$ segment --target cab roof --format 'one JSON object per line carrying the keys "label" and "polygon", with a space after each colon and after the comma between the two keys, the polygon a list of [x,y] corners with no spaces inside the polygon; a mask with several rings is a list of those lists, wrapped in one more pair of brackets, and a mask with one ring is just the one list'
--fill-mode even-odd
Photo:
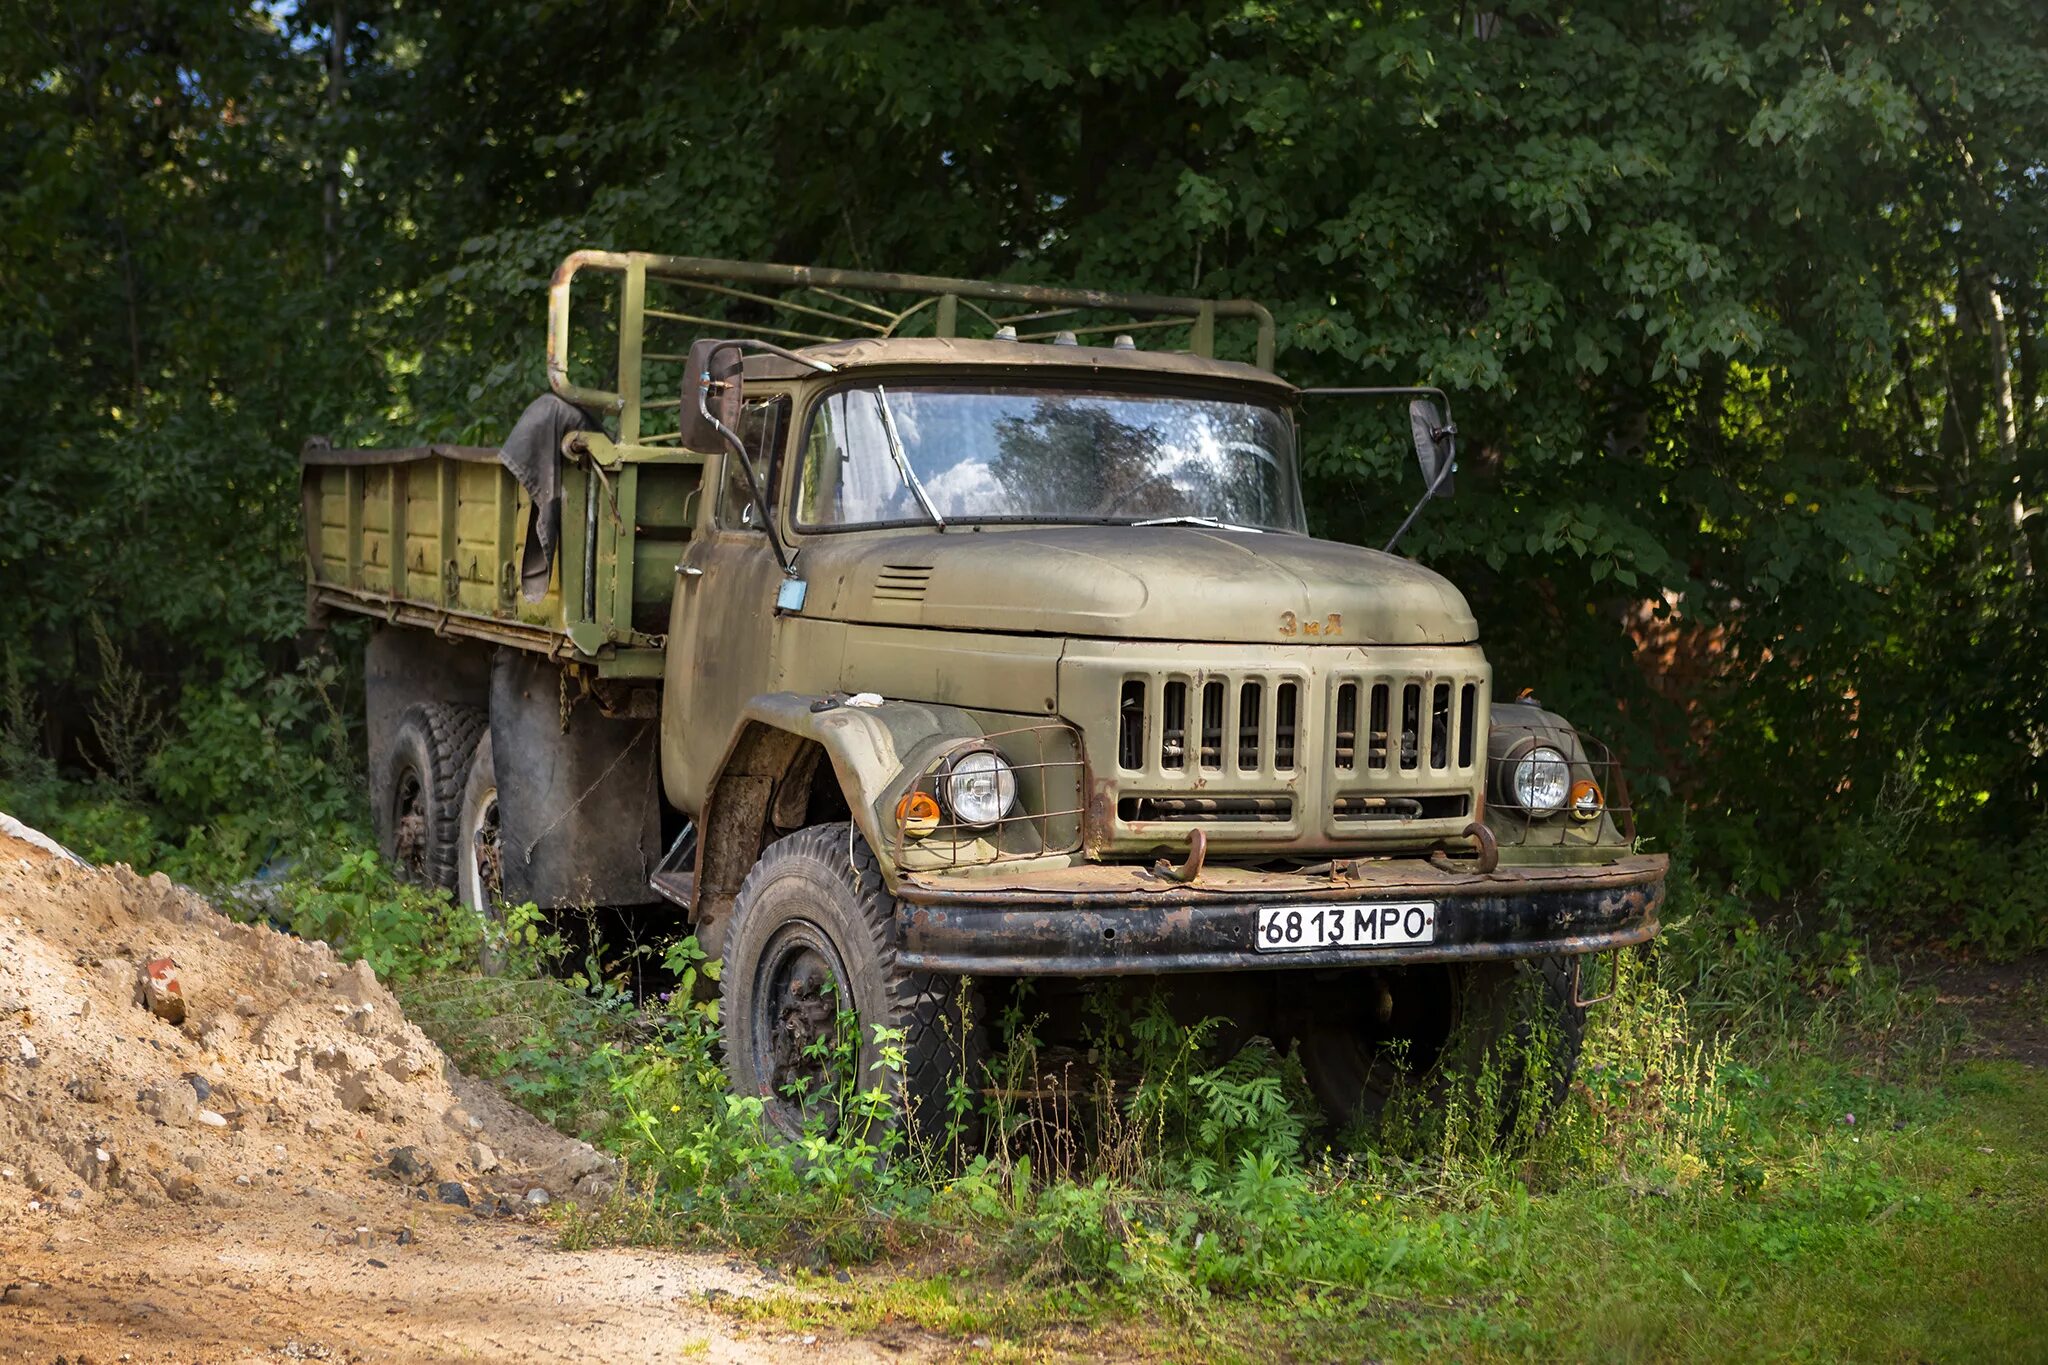
{"label": "cab roof", "polygon": [[[1214,359],[1177,351],[1150,351],[1097,346],[957,338],[879,338],[851,340],[804,347],[795,353],[845,371],[890,368],[917,369],[956,366],[1045,377],[1061,373],[1176,379],[1258,386],[1290,396],[1296,387],[1269,371],[1244,363]],[[746,356],[744,374],[747,379],[770,380],[804,378],[819,372],[776,355],[756,352]]]}

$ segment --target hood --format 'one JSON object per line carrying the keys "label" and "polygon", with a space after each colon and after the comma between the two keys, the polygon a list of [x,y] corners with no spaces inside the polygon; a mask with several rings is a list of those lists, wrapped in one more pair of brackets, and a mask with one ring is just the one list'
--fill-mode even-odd
{"label": "hood", "polygon": [[1292,644],[1463,644],[1477,640],[1476,623],[1462,594],[1441,576],[1402,558],[1372,550],[1300,536],[1177,526],[962,528],[817,536],[803,543],[798,568],[810,585],[805,615],[855,623],[1146,640]]}

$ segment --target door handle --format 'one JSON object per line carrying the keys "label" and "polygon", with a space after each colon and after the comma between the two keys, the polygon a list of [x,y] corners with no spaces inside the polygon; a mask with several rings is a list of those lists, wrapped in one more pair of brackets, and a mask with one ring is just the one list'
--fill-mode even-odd
{"label": "door handle", "polygon": [[693,565],[680,564],[676,565],[676,572],[680,575],[691,577],[701,577],[705,571],[701,568]]}

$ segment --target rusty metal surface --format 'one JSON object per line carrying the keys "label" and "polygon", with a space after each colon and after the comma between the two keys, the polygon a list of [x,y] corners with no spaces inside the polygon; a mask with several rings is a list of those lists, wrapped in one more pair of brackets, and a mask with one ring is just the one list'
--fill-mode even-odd
{"label": "rusty metal surface", "polygon": [[[311,591],[308,598],[314,605],[339,608],[371,616],[390,624],[420,628],[441,638],[462,638],[535,652],[560,662],[583,661],[566,636],[547,627],[455,610],[445,610],[392,601],[383,595],[322,586]],[[657,675],[662,653],[657,648],[604,646],[589,664],[603,677],[649,678]]]}
{"label": "rusty metal surface", "polygon": [[337,448],[318,441],[310,441],[301,449],[300,458],[302,465],[340,467],[385,465],[420,462],[431,459],[442,458],[471,463],[496,464],[500,457],[500,448],[443,444],[390,448]]}
{"label": "rusty metal surface", "polygon": [[1141,864],[1099,864],[979,873],[971,879],[903,875],[897,897],[911,905],[1041,905],[1051,907],[1093,907],[1137,904],[1188,905],[1222,901],[1247,903],[1278,899],[1304,903],[1378,898],[1523,895],[1558,892],[1614,892],[1653,884],[1661,888],[1670,861],[1665,854],[1639,854],[1600,864],[1525,866],[1503,863],[1490,874],[1439,866],[1419,857],[1347,860],[1326,865],[1327,870],[1279,872],[1210,864],[1193,883],[1180,883]]}
{"label": "rusty metal surface", "polygon": [[1664,892],[1661,868],[1657,876],[1574,886],[1564,878],[1482,879],[1460,890],[1413,895],[1387,889],[1363,896],[1356,887],[1341,895],[1271,897],[1286,902],[1331,901],[1368,905],[1425,898],[1435,905],[1436,938],[1425,944],[1261,954],[1253,947],[1259,899],[1234,899],[1208,903],[1166,900],[1087,906],[974,904],[958,898],[943,904],[906,904],[898,910],[903,942],[898,961],[914,970],[997,976],[1046,975],[1083,976],[1144,975],[1223,970],[1295,970],[1594,953],[1647,941],[1655,935]]}

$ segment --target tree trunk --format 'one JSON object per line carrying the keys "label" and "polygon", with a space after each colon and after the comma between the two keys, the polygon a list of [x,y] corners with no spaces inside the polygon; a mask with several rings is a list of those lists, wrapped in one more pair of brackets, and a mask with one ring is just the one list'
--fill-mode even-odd
{"label": "tree trunk", "polygon": [[340,183],[344,158],[340,129],[340,108],[346,77],[346,8],[337,0],[332,14],[328,60],[327,138],[328,160],[322,219],[324,247],[323,274],[330,279],[335,272]]}
{"label": "tree trunk", "polygon": [[2018,464],[2018,440],[2011,361],[2003,301],[1991,275],[1985,274],[1983,309],[1986,321],[1994,424],[2000,465],[2008,471],[2014,492],[2009,504],[2012,545],[2016,571],[2021,578],[2030,577],[2032,565],[2025,530],[2027,512]]}

